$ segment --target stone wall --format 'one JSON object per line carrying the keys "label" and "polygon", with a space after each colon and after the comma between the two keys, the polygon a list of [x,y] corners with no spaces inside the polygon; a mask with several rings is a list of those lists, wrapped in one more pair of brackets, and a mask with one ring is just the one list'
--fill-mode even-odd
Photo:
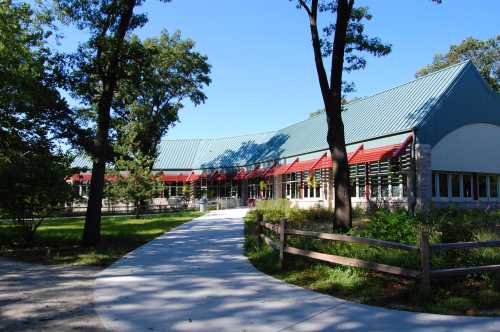
{"label": "stone wall", "polygon": [[429,208],[432,201],[432,179],[431,150],[431,146],[426,144],[415,144],[416,169],[416,173],[417,209],[422,209]]}

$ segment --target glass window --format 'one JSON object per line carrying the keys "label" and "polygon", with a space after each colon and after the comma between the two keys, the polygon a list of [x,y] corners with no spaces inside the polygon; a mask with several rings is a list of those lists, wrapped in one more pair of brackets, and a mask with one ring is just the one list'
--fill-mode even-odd
{"label": "glass window", "polygon": [[463,194],[464,198],[470,198],[473,196],[472,189],[472,176],[470,175],[463,175]]}
{"label": "glass window", "polygon": [[407,175],[402,175],[402,185],[403,191],[402,195],[403,197],[407,197],[408,193],[408,180]]}
{"label": "glass window", "polygon": [[399,176],[391,176],[391,197],[399,197],[400,195],[400,180]]}
{"label": "glass window", "polygon": [[441,198],[448,198],[448,178],[447,174],[439,174],[439,194]]}
{"label": "glass window", "polygon": [[388,176],[382,176],[381,175],[380,180],[381,196],[384,197],[389,197],[389,180]]}
{"label": "glass window", "polygon": [[365,197],[365,177],[362,177],[358,178],[358,196],[361,197]]}
{"label": "glass window", "polygon": [[497,198],[498,196],[498,177],[496,176],[490,176],[490,198]]}
{"label": "glass window", "polygon": [[478,189],[479,197],[484,198],[488,197],[487,194],[487,177],[482,175],[481,175],[479,176],[478,177]]}
{"label": "glass window", "polygon": [[451,175],[451,189],[452,197],[456,198],[459,197],[460,197],[460,175],[456,174],[452,174],[454,175]]}
{"label": "glass window", "polygon": [[436,184],[437,178],[436,174],[432,174],[432,196],[435,197],[437,196]]}
{"label": "glass window", "polygon": [[356,190],[356,178],[351,178],[350,181],[350,193],[351,197],[357,197]]}
{"label": "glass window", "polygon": [[373,197],[378,197],[379,195],[379,181],[378,177],[374,176],[375,177],[370,177],[370,181],[371,195]]}

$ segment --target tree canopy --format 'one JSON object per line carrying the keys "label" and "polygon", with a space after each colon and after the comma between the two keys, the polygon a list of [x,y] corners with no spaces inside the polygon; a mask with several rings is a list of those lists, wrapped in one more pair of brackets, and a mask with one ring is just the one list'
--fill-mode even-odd
{"label": "tree canopy", "polygon": [[32,8],[28,4],[2,0],[0,4],[0,182],[0,210],[22,226],[26,240],[31,239],[42,218],[50,213],[53,209],[61,207],[69,197],[69,187],[65,180],[69,172],[69,158],[57,148],[58,125],[67,117],[68,107],[58,91],[58,72],[57,60],[47,46],[47,40],[53,33],[53,19],[49,12]]}
{"label": "tree canopy", "polygon": [[419,77],[444,68],[457,63],[467,60],[471,60],[475,65],[483,77],[489,84],[494,91],[500,92],[500,35],[486,40],[480,40],[470,37],[464,40],[460,44],[450,46],[449,51],[444,54],[437,53],[434,57],[432,63],[418,70],[415,76]]}

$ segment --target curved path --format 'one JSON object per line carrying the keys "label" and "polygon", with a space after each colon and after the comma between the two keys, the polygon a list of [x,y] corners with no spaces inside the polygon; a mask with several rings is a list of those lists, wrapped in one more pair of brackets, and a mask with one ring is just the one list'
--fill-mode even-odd
{"label": "curved path", "polygon": [[107,329],[114,331],[214,331],[218,332],[255,331],[424,331],[440,332],[445,331],[500,331],[500,319],[459,317],[414,313],[391,310],[356,304],[303,289],[272,278],[259,272],[251,265],[243,254],[243,217],[247,210],[236,209],[213,212],[179,227],[132,252],[98,275],[95,290],[96,309]]}

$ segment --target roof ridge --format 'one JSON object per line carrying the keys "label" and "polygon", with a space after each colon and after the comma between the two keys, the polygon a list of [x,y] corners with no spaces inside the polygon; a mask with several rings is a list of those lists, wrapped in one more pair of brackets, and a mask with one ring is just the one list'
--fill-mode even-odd
{"label": "roof ridge", "polygon": [[220,140],[236,138],[247,136],[263,135],[276,133],[282,129],[279,130],[273,130],[261,132],[243,134],[232,136],[213,137],[199,138],[187,138],[173,139],[163,138],[162,137],[161,142],[168,141],[192,141],[197,140],[201,141],[216,140]]}
{"label": "roof ridge", "polygon": [[393,86],[389,88],[380,91],[372,95],[356,99],[345,104],[346,106],[352,104],[354,104],[387,92],[404,86],[422,79],[427,78],[431,76],[433,76],[439,73],[461,65],[464,65],[464,69],[466,64],[471,62],[472,60],[468,59],[457,63],[435,71],[419,77],[417,77],[411,80],[401,84]]}

